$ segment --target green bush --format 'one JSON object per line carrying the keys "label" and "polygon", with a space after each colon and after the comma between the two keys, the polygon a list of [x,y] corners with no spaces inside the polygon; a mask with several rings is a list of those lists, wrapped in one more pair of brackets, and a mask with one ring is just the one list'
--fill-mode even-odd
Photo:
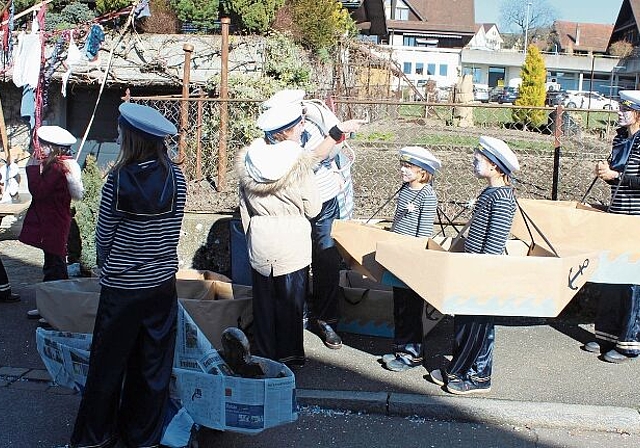
{"label": "green bush", "polygon": [[275,17],[277,10],[284,5],[284,0],[221,0],[221,5],[222,9],[231,19],[233,23],[250,32],[262,33],[268,30]]}
{"label": "green bush", "polygon": [[[546,95],[545,83],[546,77],[546,66],[539,50],[534,46],[530,44],[521,73],[522,83],[519,90],[519,96],[515,103],[516,106],[544,106]],[[547,122],[547,114],[545,110],[539,109],[513,109],[513,118],[515,122],[524,124],[526,126],[538,127]]]}
{"label": "green bush", "polygon": [[219,4],[219,0],[171,0],[170,3],[177,15],[178,19],[184,23],[190,23],[198,27],[203,30],[210,30],[215,27],[215,23],[218,19]]}
{"label": "green bush", "polygon": [[104,182],[103,173],[98,166],[96,158],[92,155],[88,155],[82,173],[82,179],[84,187],[84,193],[83,200],[75,203],[76,213],[75,218],[79,227],[82,244],[82,250],[80,263],[83,272],[89,272],[96,264],[96,254],[95,235],[97,223],[101,191]]}
{"label": "green bush", "polygon": [[303,44],[317,53],[322,54],[336,47],[343,37],[352,36],[357,33],[356,27],[348,12],[339,0],[290,0],[292,21],[293,25],[298,29]]}

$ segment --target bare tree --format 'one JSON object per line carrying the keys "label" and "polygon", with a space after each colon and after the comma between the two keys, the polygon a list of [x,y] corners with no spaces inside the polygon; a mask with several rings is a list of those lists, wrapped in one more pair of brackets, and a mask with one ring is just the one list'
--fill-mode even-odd
{"label": "bare tree", "polygon": [[500,6],[500,15],[501,27],[505,30],[515,28],[523,37],[523,43],[526,34],[527,41],[525,45],[529,44],[533,38],[537,34],[537,30],[550,27],[557,15],[547,0],[502,0]]}

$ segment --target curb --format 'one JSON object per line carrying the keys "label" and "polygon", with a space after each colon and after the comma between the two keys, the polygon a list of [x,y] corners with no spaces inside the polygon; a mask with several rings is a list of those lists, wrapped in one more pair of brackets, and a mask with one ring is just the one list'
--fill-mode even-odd
{"label": "curb", "polygon": [[321,407],[398,416],[416,416],[435,421],[450,421],[541,428],[568,428],[589,431],[640,434],[640,413],[634,408],[542,402],[528,402],[494,399],[459,397],[444,397],[424,395],[380,392],[336,391],[296,389],[297,402],[302,405],[317,405]]}

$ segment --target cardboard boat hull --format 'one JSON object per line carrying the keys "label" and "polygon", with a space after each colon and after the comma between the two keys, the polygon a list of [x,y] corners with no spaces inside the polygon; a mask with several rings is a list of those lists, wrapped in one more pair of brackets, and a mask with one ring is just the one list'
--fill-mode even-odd
{"label": "cardboard boat hull", "polygon": [[[626,215],[606,213],[595,208],[572,201],[527,200],[523,199],[518,201],[525,212],[537,226],[561,257],[567,248],[579,248],[585,251],[598,251],[598,267],[589,281],[597,283],[626,284],[640,284],[640,237],[640,216]],[[529,232],[520,213],[517,213],[512,228],[512,234],[519,238],[530,240]],[[550,247],[533,229],[535,241],[546,249]]]}

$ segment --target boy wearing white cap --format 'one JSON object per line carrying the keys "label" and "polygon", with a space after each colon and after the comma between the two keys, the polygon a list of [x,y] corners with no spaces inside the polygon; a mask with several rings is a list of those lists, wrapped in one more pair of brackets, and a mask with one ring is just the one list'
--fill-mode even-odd
{"label": "boy wearing white cap", "polygon": [[118,157],[103,186],[96,232],[96,242],[101,291],[93,334],[87,378],[71,439],[71,447],[104,447],[109,446],[156,447],[160,444],[173,364],[178,308],[175,275],[178,269],[177,247],[180,237],[187,191],[186,183],[180,168],[169,159],[164,137],[177,133],[176,127],[157,110],[143,105],[125,103],[120,106],[119,129],[121,141]]}
{"label": "boy wearing white cap", "polygon": [[[76,142],[76,138],[65,129],[58,126],[42,126],[34,132],[38,140],[38,148],[31,157],[26,168],[29,189],[32,199],[24,220],[19,240],[24,243],[42,249],[44,253],[43,281],[59,280],[68,278],[66,259],[68,237],[72,219],[70,206],[72,200],[81,200],[84,192],[80,166],[70,154],[70,146]],[[32,310],[27,313],[29,318],[40,318],[38,310]]]}
{"label": "boy wearing white cap", "polygon": [[[317,188],[322,203],[321,212],[311,219],[312,233],[312,259],[313,289],[309,306],[309,328],[320,336],[327,348],[338,349],[342,348],[342,340],[333,327],[338,321],[339,272],[341,259],[330,233],[333,221],[340,217],[338,196],[341,190],[340,184],[335,169],[336,165],[333,150],[336,145],[344,140],[346,135],[359,129],[364,120],[349,120],[344,122],[320,123],[304,120],[299,142],[303,148],[313,156],[315,163],[313,167]],[[279,108],[300,107],[306,91],[286,89],[278,92],[262,105],[267,108]]]}
{"label": "boy wearing white cap", "polygon": [[[487,254],[503,254],[516,210],[515,193],[510,181],[511,174],[520,168],[517,157],[505,142],[493,137],[481,136],[473,157],[473,166],[476,177],[486,180],[488,185],[479,195],[475,204],[464,248],[466,253]],[[491,389],[491,377],[495,337],[494,318],[490,316],[473,316],[455,315],[454,320],[454,343],[452,360],[442,373],[440,369],[430,372],[432,382],[445,387],[447,391],[453,394],[488,393]]]}
{"label": "boy wearing white cap", "polygon": [[[640,91],[619,91],[621,101],[618,116],[619,127],[613,140],[611,154],[607,162],[599,162],[596,166],[596,175],[611,186],[611,196],[609,212],[621,214],[640,215]],[[602,353],[605,361],[619,363],[637,359],[640,354],[640,285],[626,285],[598,284],[598,289],[600,294],[595,322],[595,334],[596,340],[585,344],[584,348],[587,352]]]}
{"label": "boy wearing white cap", "polygon": [[[391,232],[423,238],[432,236],[437,206],[437,198],[432,186],[432,178],[441,165],[440,161],[427,149],[415,146],[400,148],[400,171],[403,184],[398,193],[397,205]],[[394,330],[393,353],[382,356],[382,363],[390,371],[404,371],[422,364],[423,359],[422,348],[423,331],[422,318],[426,302],[412,290],[407,287],[393,286],[394,314]]]}
{"label": "boy wearing white cap", "polygon": [[256,124],[264,131],[264,138],[256,139],[236,156],[236,170],[240,185],[240,211],[246,238],[252,274],[254,324],[253,328],[255,351],[258,355],[282,362],[291,367],[300,367],[305,364],[303,316],[303,308],[308,286],[308,269],[311,262],[311,226],[309,220],[320,212],[321,204],[312,170],[315,161],[308,153],[304,152],[299,143],[304,124],[301,105],[286,104],[274,106],[262,113]]}

